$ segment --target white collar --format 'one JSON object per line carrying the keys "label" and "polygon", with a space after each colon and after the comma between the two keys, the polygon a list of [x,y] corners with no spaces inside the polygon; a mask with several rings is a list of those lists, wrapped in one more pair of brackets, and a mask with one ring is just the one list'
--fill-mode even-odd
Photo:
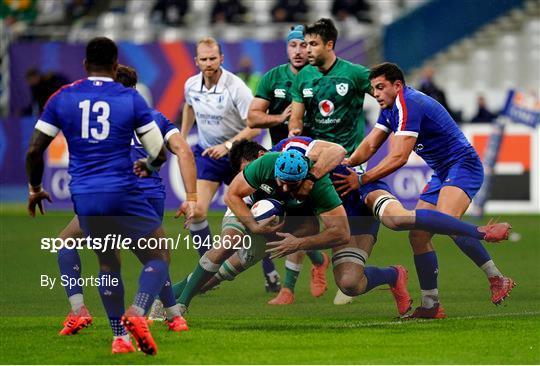
{"label": "white collar", "polygon": [[114,80],[112,78],[108,77],[99,77],[96,76],[92,77],[87,77],[88,80],[93,81],[98,81],[113,82]]}

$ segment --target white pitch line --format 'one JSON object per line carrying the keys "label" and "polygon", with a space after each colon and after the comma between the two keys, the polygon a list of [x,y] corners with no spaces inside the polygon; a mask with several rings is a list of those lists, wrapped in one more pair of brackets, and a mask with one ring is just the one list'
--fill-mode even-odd
{"label": "white pitch line", "polygon": [[[438,319],[410,319],[412,320],[406,320],[386,321],[366,323],[347,324],[343,325],[336,326],[336,328],[342,327],[345,328],[357,328],[377,326],[385,326],[389,325],[398,326],[408,324],[417,324],[420,322],[432,322]],[[438,320],[446,322],[454,320],[478,319],[487,318],[507,317],[540,315],[540,311],[526,311],[524,312],[500,313],[481,315],[462,316],[454,317],[450,317],[443,319],[439,319]]]}

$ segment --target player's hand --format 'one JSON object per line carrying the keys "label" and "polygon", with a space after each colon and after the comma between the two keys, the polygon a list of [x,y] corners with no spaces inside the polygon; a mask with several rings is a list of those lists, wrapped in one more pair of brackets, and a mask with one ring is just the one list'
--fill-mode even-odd
{"label": "player's hand", "polygon": [[300,136],[299,135],[301,134],[302,130],[299,128],[294,128],[289,131],[289,133],[288,137]]}
{"label": "player's hand", "polygon": [[190,225],[192,221],[195,214],[197,203],[196,201],[184,201],[181,205],[176,212],[174,218],[178,218],[183,215],[185,218],[184,225],[184,229],[187,229]]}
{"label": "player's hand", "polygon": [[280,115],[280,116],[282,123],[283,123],[289,119],[291,115],[292,109],[292,104],[289,104],[286,108]]}
{"label": "player's hand", "polygon": [[216,145],[208,148],[203,151],[202,156],[208,155],[209,157],[217,160],[228,154],[228,150],[225,145],[226,144],[219,144],[221,145]]}
{"label": "player's hand", "polygon": [[344,158],[341,164],[342,165],[351,166],[351,162],[350,158]]}
{"label": "player's hand", "polygon": [[44,216],[45,212],[42,200],[46,200],[52,203],[52,201],[47,191],[43,190],[39,191],[41,192],[34,193],[30,193],[28,199],[28,212],[31,217],[35,217],[36,213],[36,205],[37,205],[39,209],[41,214]]}
{"label": "player's hand", "polygon": [[152,172],[147,168],[147,163],[146,165],[147,160],[145,157],[134,162],[133,166],[133,170],[134,174],[141,178],[148,177],[150,176]]}
{"label": "player's hand", "polygon": [[274,233],[281,229],[284,225],[284,221],[277,224],[271,223],[276,219],[276,215],[271,216],[271,217],[261,220],[254,225],[248,227],[250,232],[253,234],[257,234],[262,235]]}
{"label": "player's hand", "polygon": [[314,185],[313,181],[309,179],[305,179],[300,186],[295,194],[295,197],[300,200],[306,200],[310,193]]}
{"label": "player's hand", "polygon": [[333,175],[342,179],[336,180],[333,183],[337,192],[343,197],[349,193],[360,188],[359,178],[356,172],[347,166],[347,170],[351,173],[349,175],[345,175],[337,173],[333,173]]}
{"label": "player's hand", "polygon": [[279,237],[284,238],[279,241],[269,242],[266,244],[268,248],[265,252],[271,255],[271,259],[283,257],[300,250],[301,246],[302,240],[289,233],[284,233],[278,232],[275,234]]}

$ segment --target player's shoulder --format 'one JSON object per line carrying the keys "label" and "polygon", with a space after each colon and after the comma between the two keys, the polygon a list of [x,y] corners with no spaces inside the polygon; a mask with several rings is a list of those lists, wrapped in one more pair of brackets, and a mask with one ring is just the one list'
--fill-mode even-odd
{"label": "player's shoulder", "polygon": [[223,68],[222,69],[223,73],[221,77],[223,78],[223,83],[226,87],[230,88],[234,88],[247,87],[246,83],[238,76],[231,72]]}
{"label": "player's shoulder", "polygon": [[185,88],[187,89],[198,86],[200,89],[200,86],[202,82],[202,73],[200,72],[188,78],[185,82]]}
{"label": "player's shoulder", "polygon": [[278,75],[283,75],[287,73],[287,69],[289,66],[289,64],[287,62],[286,64],[282,64],[274,67],[267,71],[264,75],[265,76],[272,77]]}
{"label": "player's shoulder", "polygon": [[155,121],[158,123],[162,123],[166,124],[171,123],[169,119],[161,112],[155,109],[151,109],[151,113],[154,120]]}
{"label": "player's shoulder", "polygon": [[403,97],[408,107],[410,106],[419,107],[428,106],[432,104],[435,100],[423,93],[409,86],[406,86],[403,91]]}
{"label": "player's shoulder", "polygon": [[338,58],[338,60],[339,66],[348,70],[351,70],[355,72],[365,74],[369,74],[369,68],[365,66],[360,64],[354,63],[348,60],[340,58]]}
{"label": "player's shoulder", "polygon": [[316,74],[320,74],[320,73],[316,67],[309,64],[305,66],[298,72],[298,73],[296,77],[299,78],[309,78]]}

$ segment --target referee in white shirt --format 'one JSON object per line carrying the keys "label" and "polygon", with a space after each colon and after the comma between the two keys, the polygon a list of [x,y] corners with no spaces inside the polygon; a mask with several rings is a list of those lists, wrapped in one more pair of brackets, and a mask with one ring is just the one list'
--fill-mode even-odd
{"label": "referee in white shirt", "polygon": [[[240,78],[221,67],[224,58],[220,46],[215,39],[207,37],[200,40],[197,45],[195,63],[201,72],[187,80],[185,84],[185,104],[183,110],[181,132],[182,137],[186,138],[196,120],[198,131],[198,144],[193,147],[197,170],[197,190],[198,194],[197,209],[189,230],[192,238],[197,234],[202,241],[207,240],[212,246],[212,238],[207,219],[208,208],[221,183],[229,184],[234,176],[229,162],[228,153],[234,141],[242,139],[252,139],[260,133],[260,129],[252,129],[247,126],[247,117],[249,106],[253,98],[252,92]],[[201,246],[198,253],[202,256],[209,248]]]}

